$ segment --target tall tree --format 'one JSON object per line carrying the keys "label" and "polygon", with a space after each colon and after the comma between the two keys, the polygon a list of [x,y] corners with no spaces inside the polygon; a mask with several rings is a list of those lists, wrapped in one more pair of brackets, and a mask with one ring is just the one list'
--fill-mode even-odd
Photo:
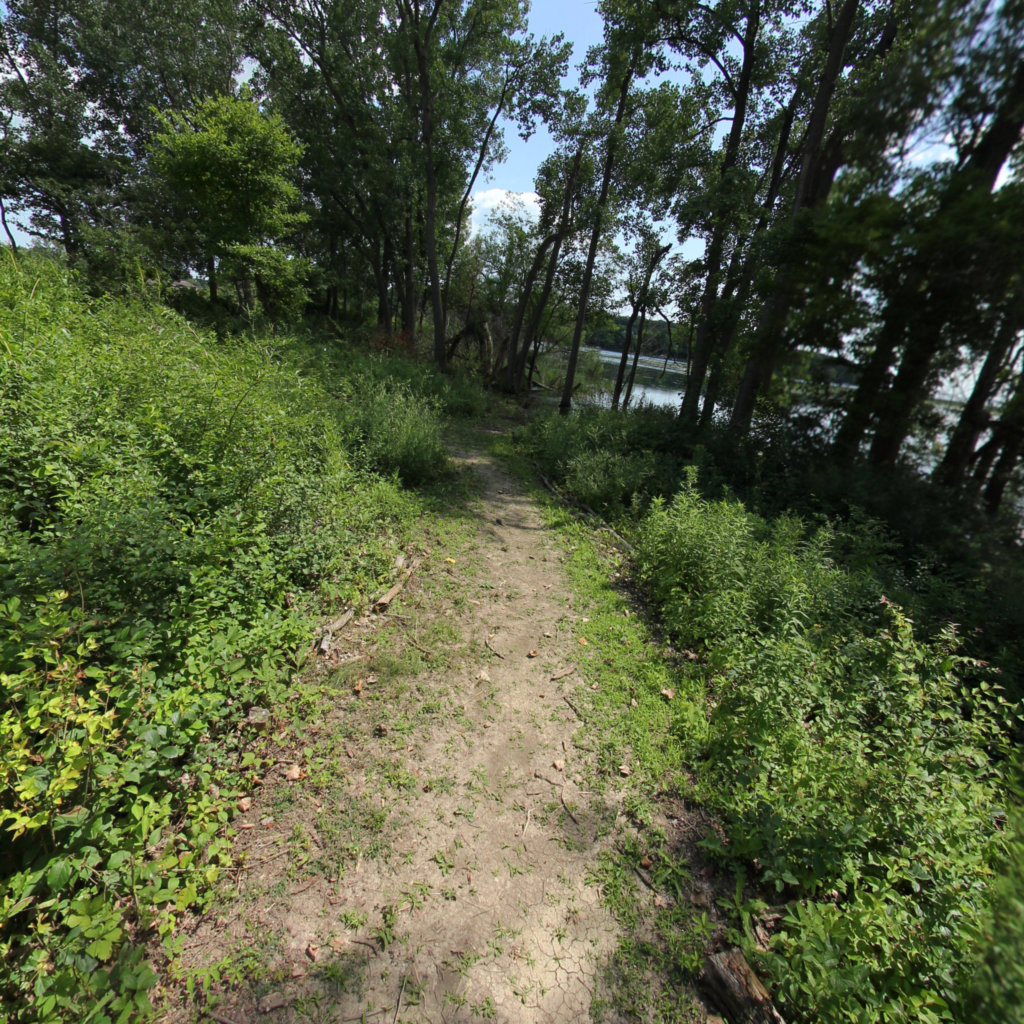
{"label": "tall tree", "polygon": [[212,301],[217,301],[217,266],[225,261],[232,265],[243,292],[243,305],[252,306],[249,283],[254,278],[258,290],[268,296],[271,276],[279,280],[288,276],[289,264],[283,244],[301,220],[295,211],[299,192],[293,180],[301,150],[277,115],[262,113],[254,102],[246,98],[223,97],[205,100],[189,112],[165,114],[153,139],[150,161],[166,247],[186,263],[207,270]]}

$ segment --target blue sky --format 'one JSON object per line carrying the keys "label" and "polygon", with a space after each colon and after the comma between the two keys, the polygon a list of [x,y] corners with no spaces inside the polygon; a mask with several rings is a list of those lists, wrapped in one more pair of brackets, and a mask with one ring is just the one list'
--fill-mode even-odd
{"label": "blue sky", "polygon": [[[568,82],[578,81],[576,69],[589,47],[601,42],[603,35],[603,23],[593,0],[565,0],[555,3],[536,0],[529,16],[529,29],[538,38],[562,32],[573,45]],[[552,139],[544,128],[540,127],[528,142],[523,142],[511,125],[506,131],[506,143],[510,151],[509,160],[493,170],[483,187],[498,187],[517,192],[528,192],[532,190],[534,176],[540,163],[553,149]]]}
{"label": "blue sky", "polygon": [[[521,194],[528,204],[533,196],[534,176],[540,164],[553,150],[553,140],[542,125],[526,143],[518,135],[513,125],[507,124],[505,138],[509,157],[480,180],[474,193],[475,223],[479,224],[507,193]],[[529,15],[529,31],[538,38],[562,32],[573,45],[569,75],[563,84],[573,84],[578,81],[577,67],[584,57],[588,48],[601,42],[603,37],[603,22],[598,12],[595,0],[562,0],[556,3],[549,0],[535,0]]]}

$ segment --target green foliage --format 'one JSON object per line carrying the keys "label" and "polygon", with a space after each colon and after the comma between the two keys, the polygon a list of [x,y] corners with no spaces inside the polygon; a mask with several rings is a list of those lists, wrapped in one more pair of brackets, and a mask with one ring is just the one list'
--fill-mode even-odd
{"label": "green foliage", "polygon": [[1019,779],[1017,785],[1017,805],[1007,824],[1014,830],[1000,866],[1000,875],[993,885],[990,906],[976,923],[972,937],[976,953],[975,970],[962,996],[958,1007],[960,1018],[966,1024],[1001,1024],[1014,1019],[1024,1004],[1024,813],[1019,802],[1021,794]]}
{"label": "green foliage", "polygon": [[[191,110],[160,115],[160,130],[154,137],[150,154],[151,183],[157,194],[156,203],[162,213],[164,248],[186,266],[206,270],[212,260],[222,261],[228,279],[245,281],[254,276],[261,303],[282,315],[295,312],[302,307],[307,264],[277,247],[306,219],[293,211],[300,195],[293,180],[302,151],[279,116],[261,111],[256,103],[246,97],[221,96],[203,101]],[[252,306],[250,297],[242,305]]]}
{"label": "green foliage", "polygon": [[358,407],[353,412],[351,422],[358,432],[366,458],[374,468],[387,474],[394,473],[405,483],[413,486],[422,484],[448,471],[448,458],[441,436],[437,401],[417,394],[407,385],[378,382],[370,385],[359,383]]}
{"label": "green foliage", "polygon": [[972,930],[987,911],[989,881],[1006,837],[996,826],[1006,800],[998,760],[1008,719],[1006,704],[984,678],[964,683],[979,667],[959,654],[952,628],[930,643],[915,638],[909,619],[882,597],[883,623],[876,624],[864,601],[877,585],[868,572],[841,571],[829,559],[832,530],[807,533],[799,520],[786,516],[769,525],[734,501],[707,501],[690,485],[669,504],[657,501],[640,524],[637,565],[664,626],[678,643],[703,652],[713,710],[697,791],[723,819],[725,836],[707,840],[708,848],[789,901],[770,950],[759,957],[787,1018],[824,1022],[946,1020],[972,962]]}
{"label": "green foliage", "polygon": [[683,468],[678,436],[678,419],[671,410],[643,406],[623,416],[594,406],[585,406],[569,417],[553,416],[536,420],[520,438],[528,451],[546,473],[569,488],[576,497],[597,509],[619,514],[630,505],[635,495],[645,503],[651,496],[670,494],[675,490]]}
{"label": "green foliage", "polygon": [[[126,1020],[144,1011],[154,974],[143,958],[144,943],[155,933],[171,948],[180,913],[202,903],[230,856],[223,833],[243,772],[259,768],[262,740],[245,729],[247,710],[280,699],[297,648],[307,643],[317,587],[325,600],[356,600],[387,578],[412,502],[392,484],[358,468],[359,453],[348,448],[350,408],[301,371],[283,347],[215,341],[172,314],[145,304],[86,299],[55,261],[27,256],[0,269],[0,760],[0,951],[6,967],[0,998],[12,1022],[78,1020],[87,1001],[94,1021]],[[381,395],[380,417],[401,412],[401,389]]]}

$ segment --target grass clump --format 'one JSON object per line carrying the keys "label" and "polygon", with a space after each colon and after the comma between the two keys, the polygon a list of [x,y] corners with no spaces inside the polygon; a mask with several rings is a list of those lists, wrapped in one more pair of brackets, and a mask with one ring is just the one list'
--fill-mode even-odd
{"label": "grass clump", "polygon": [[[8,1019],[19,1022],[79,1019],[85,1000],[95,1021],[124,1020],[146,1011],[154,973],[144,959],[144,944],[158,934],[171,946],[178,916],[201,901],[229,860],[224,831],[239,784],[239,771],[259,764],[261,743],[244,725],[249,708],[278,701],[320,602],[355,601],[388,578],[398,546],[420,506],[392,481],[370,473],[352,436],[351,385],[306,373],[287,345],[213,338],[149,303],[86,298],[56,261],[29,255],[0,267],[0,824],[0,952],[5,964],[0,1000]],[[400,388],[380,391],[375,415],[386,421],[407,405]],[[437,465],[437,450],[411,457]],[[383,440],[373,463],[380,465],[389,441]]]}

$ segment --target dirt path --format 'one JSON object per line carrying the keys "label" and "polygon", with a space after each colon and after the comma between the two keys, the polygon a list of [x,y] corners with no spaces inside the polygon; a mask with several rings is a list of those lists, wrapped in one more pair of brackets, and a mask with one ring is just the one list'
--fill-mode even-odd
{"label": "dirt path", "polygon": [[451,555],[433,548],[387,615],[359,620],[333,641],[320,701],[297,710],[310,721],[298,735],[299,747],[266,777],[239,821],[242,863],[233,900],[186,932],[180,960],[193,986],[193,1005],[166,1013],[166,1020],[290,1021],[572,1022],[586,1020],[619,936],[589,877],[618,815],[614,794],[597,801],[586,789],[587,752],[573,745],[578,723],[570,706],[580,639],[558,550],[522,484],[479,451],[459,454],[482,488],[473,517],[452,528]]}

